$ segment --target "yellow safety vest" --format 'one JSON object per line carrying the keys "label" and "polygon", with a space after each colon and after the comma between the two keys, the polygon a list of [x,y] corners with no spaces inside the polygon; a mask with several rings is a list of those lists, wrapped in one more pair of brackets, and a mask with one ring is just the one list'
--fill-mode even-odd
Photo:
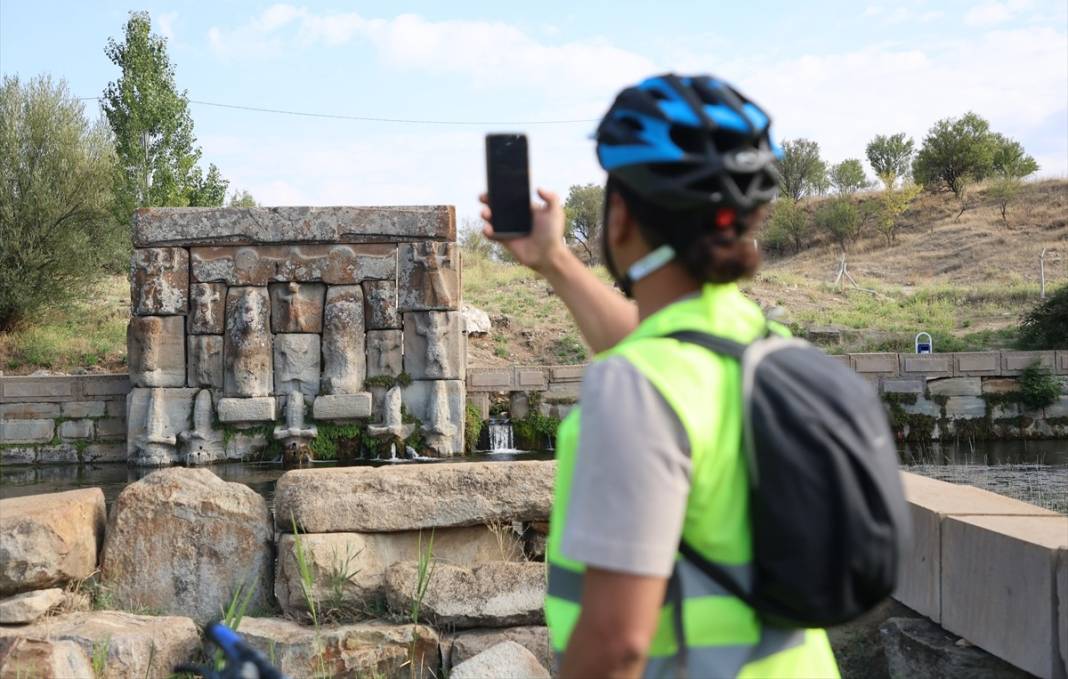
{"label": "yellow safety vest", "polygon": [[[706,558],[733,574],[746,587],[751,581],[752,548],[749,524],[747,467],[741,447],[742,410],[739,366],[734,360],[698,347],[662,337],[677,330],[699,330],[748,344],[761,335],[766,325],[760,309],[733,284],[708,285],[695,297],[672,304],[644,320],[635,331],[616,346],[596,357],[623,356],[655,386],[680,419],[691,446],[692,476],[683,529],[686,540]],[[649,651],[645,677],[672,677],[684,672],[690,677],[706,679],[725,677],[838,677],[838,669],[823,629],[783,629],[763,625],[753,610],[686,561],[677,556],[658,626]],[[560,553],[578,447],[581,409],[576,407],[560,425],[557,442],[557,473],[547,550],[549,574],[546,614],[553,650],[562,655],[580,614],[584,566]],[[620,417],[641,417],[640,413],[621,413]]]}

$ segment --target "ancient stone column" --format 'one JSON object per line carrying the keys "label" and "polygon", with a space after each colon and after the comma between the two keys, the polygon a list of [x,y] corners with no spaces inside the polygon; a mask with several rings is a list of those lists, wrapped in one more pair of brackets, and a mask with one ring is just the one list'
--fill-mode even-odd
{"label": "ancient stone column", "polygon": [[428,241],[401,244],[399,251],[398,277],[399,281],[399,311],[454,310],[459,308],[460,298],[459,269],[455,243],[441,243]]}
{"label": "ancient stone column", "polygon": [[186,383],[184,324],[183,318],[179,316],[135,316],[130,319],[127,333],[128,361],[131,384],[136,387],[183,387]]}
{"label": "ancient stone column", "polygon": [[187,334],[222,334],[224,330],[224,308],[226,292],[226,286],[219,283],[195,283],[191,285],[189,314],[187,320]]}
{"label": "ancient stone column", "polygon": [[226,332],[224,338],[224,389],[227,396],[252,397],[269,396],[272,391],[272,341],[269,329],[269,303],[267,289],[263,287],[232,287],[228,290],[226,304]]}
{"label": "ancient stone column", "polygon": [[131,261],[131,302],[132,312],[136,315],[162,315],[185,314],[188,308],[189,272],[189,254],[184,248],[164,247],[135,249]]}
{"label": "ancient stone column", "polygon": [[209,389],[202,389],[196,394],[193,410],[193,429],[178,433],[180,445],[179,449],[183,462],[188,465],[209,464],[225,458],[224,434],[213,427],[212,395]]}
{"label": "ancient stone column", "polygon": [[460,312],[410,312],[404,314],[404,370],[414,379],[463,379],[465,375],[465,356],[462,329],[462,318]]}
{"label": "ancient stone column", "polygon": [[306,396],[311,397],[319,393],[320,379],[320,338],[319,334],[299,333],[288,333],[274,335],[274,394],[288,394],[295,390],[300,392]]}

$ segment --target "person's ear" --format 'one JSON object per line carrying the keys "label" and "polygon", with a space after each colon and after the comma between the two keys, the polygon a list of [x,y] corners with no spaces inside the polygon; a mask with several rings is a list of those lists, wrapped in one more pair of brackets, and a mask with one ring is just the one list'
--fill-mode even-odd
{"label": "person's ear", "polygon": [[625,202],[618,192],[612,192],[606,197],[609,201],[607,232],[609,242],[613,247],[617,247],[631,237],[635,226]]}

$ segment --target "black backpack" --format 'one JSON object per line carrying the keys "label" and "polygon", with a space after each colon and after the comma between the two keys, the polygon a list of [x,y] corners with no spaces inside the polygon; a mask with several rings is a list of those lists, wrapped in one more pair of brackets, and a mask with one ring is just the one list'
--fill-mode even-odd
{"label": "black backpack", "polygon": [[680,331],[667,336],[735,359],[741,364],[744,407],[744,447],[749,463],[751,529],[753,544],[753,587],[747,592],[725,571],[702,557],[683,539],[680,553],[732,594],[748,603],[767,624],[800,628],[833,626],[852,620],[875,606],[894,590],[910,523],[898,469],[897,453],[885,410],[874,389],[853,371],[802,340],[768,336],[746,345],[697,331]]}

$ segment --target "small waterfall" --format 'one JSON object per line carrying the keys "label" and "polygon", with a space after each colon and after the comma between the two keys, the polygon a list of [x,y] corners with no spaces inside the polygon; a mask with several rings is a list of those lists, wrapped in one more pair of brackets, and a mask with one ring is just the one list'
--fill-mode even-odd
{"label": "small waterfall", "polygon": [[490,452],[516,452],[514,447],[513,430],[511,423],[507,420],[490,420],[488,427],[488,435]]}

